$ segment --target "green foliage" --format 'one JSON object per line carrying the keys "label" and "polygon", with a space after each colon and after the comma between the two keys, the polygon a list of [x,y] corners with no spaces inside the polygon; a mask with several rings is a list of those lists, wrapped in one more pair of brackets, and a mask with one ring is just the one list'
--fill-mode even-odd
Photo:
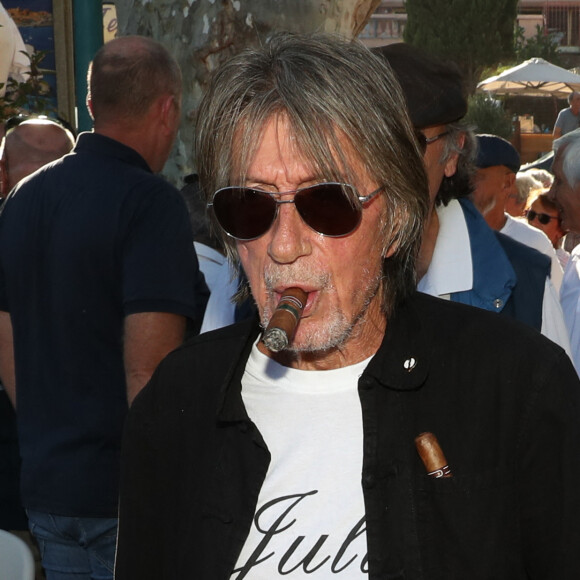
{"label": "green foliage", "polygon": [[473,127],[477,133],[489,133],[501,136],[509,140],[513,133],[513,129],[511,117],[504,109],[501,101],[496,100],[483,93],[477,93],[468,99],[468,111],[463,120]]}
{"label": "green foliage", "polygon": [[[21,112],[41,114],[46,114],[50,112],[54,109],[50,100],[50,87],[47,82],[43,80],[43,73],[45,70],[40,68],[40,64],[46,55],[46,51],[36,51],[31,55],[27,55],[30,59],[30,74],[25,82],[18,82],[10,78],[6,84],[6,92],[4,96],[0,98],[0,122],[4,122],[9,118]],[[5,86],[0,82],[0,87]]]}
{"label": "green foliage", "polygon": [[493,66],[506,59],[514,57],[514,25],[517,14],[517,0],[406,0],[407,24],[405,30],[405,41],[422,48],[432,54],[456,62],[464,74],[469,92],[474,92],[482,70],[487,66]]}
{"label": "green foliage", "polygon": [[557,49],[558,45],[553,34],[547,32],[537,24],[536,29],[536,33],[533,37],[526,39],[524,36],[524,29],[521,27],[517,27],[514,43],[516,60],[518,63],[536,57],[542,58],[555,65],[560,65],[560,57]]}

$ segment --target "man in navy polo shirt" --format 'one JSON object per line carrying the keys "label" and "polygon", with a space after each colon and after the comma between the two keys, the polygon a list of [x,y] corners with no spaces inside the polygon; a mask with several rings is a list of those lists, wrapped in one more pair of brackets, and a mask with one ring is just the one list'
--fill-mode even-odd
{"label": "man in navy polo shirt", "polygon": [[89,106],[94,119],[94,132],[81,134],[72,153],[40,170],[17,186],[4,205],[0,228],[0,376],[16,407],[22,458],[22,495],[32,531],[39,543],[48,580],[112,578],[116,537],[119,458],[121,430],[130,403],[149,378],[160,359],[182,342],[187,320],[196,318],[195,284],[198,273],[187,209],[176,189],[154,173],[163,169],[179,126],[182,82],[178,64],[160,44],[142,37],[124,37],[106,44],[96,55],[89,72]]}

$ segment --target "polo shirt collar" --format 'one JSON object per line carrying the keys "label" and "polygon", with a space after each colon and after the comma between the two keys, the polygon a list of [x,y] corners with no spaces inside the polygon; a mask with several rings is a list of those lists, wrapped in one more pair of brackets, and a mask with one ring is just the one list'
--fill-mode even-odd
{"label": "polo shirt collar", "polygon": [[74,151],[76,153],[80,153],[84,151],[89,151],[98,155],[103,155],[116,158],[126,163],[139,167],[147,172],[152,173],[151,169],[143,157],[134,149],[116,140],[100,134],[92,132],[83,132],[78,136]]}

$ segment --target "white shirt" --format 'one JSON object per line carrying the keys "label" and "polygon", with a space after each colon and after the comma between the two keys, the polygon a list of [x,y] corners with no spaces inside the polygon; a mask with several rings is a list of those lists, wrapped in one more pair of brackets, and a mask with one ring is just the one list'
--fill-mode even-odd
{"label": "white shirt", "polygon": [[558,293],[561,287],[563,276],[563,269],[552,244],[544,232],[530,225],[523,220],[517,219],[506,213],[507,220],[500,232],[522,243],[547,255],[551,260],[551,280]]}
{"label": "white shirt", "polygon": [[[439,218],[439,230],[432,259],[427,272],[418,285],[418,289],[430,295],[448,299],[451,293],[469,290],[473,289],[473,268],[469,235],[462,208],[457,200],[453,200],[446,206],[440,205],[436,210]],[[570,355],[570,342],[562,310],[557,293],[550,279],[547,277],[544,292],[542,311],[542,334],[561,346]]]}
{"label": "white shirt", "polygon": [[576,370],[580,376],[580,246],[577,246],[572,252],[564,273],[564,278],[560,294],[560,298],[564,314],[564,318],[569,332],[571,347],[572,357]]}
{"label": "white shirt", "polygon": [[565,269],[567,265],[570,258],[570,254],[565,250],[562,248],[558,248],[555,250],[561,265],[563,269]]}
{"label": "white shirt", "polygon": [[361,480],[363,457],[363,436],[362,413],[358,390],[358,379],[371,359],[347,367],[325,371],[305,371],[282,366],[260,352],[254,344],[242,381],[242,398],[249,416],[260,432],[271,455],[271,459],[265,480],[260,490],[254,520],[231,579],[266,580],[289,578],[300,580],[351,580],[368,578],[366,559],[367,551],[364,502]]}
{"label": "white shirt", "polygon": [[469,235],[467,226],[461,206],[457,200],[451,200],[447,206],[441,206],[436,209],[439,222],[439,229],[431,261],[427,272],[419,282],[418,289],[427,294],[448,299],[451,293],[471,290],[473,286],[473,271]]}
{"label": "white shirt", "polygon": [[230,300],[237,290],[237,277],[233,273],[227,258],[222,254],[202,243],[193,242],[199,262],[200,269],[204,275],[210,294],[201,328],[200,333],[226,326],[234,322],[235,314],[235,306]]}

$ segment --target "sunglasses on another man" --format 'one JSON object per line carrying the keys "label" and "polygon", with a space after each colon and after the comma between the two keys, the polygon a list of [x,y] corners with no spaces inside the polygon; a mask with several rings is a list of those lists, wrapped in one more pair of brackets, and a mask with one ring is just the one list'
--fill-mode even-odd
{"label": "sunglasses on another man", "polygon": [[[228,235],[240,241],[249,241],[259,238],[269,230],[277,217],[279,205],[293,203],[304,223],[317,233],[330,237],[341,237],[352,233],[361,222],[363,206],[385,188],[382,186],[366,196],[360,196],[352,185],[332,182],[325,182],[288,192],[270,192],[248,187],[232,186],[219,189],[214,194],[207,207],[212,209],[219,224]],[[289,194],[294,194],[293,199],[280,199]]]}
{"label": "sunglasses on another man", "polygon": [[530,209],[525,212],[525,214],[529,222],[533,221],[537,218],[540,224],[545,225],[549,224],[552,219],[559,219],[559,216],[551,216],[545,213],[539,213],[535,211]]}

